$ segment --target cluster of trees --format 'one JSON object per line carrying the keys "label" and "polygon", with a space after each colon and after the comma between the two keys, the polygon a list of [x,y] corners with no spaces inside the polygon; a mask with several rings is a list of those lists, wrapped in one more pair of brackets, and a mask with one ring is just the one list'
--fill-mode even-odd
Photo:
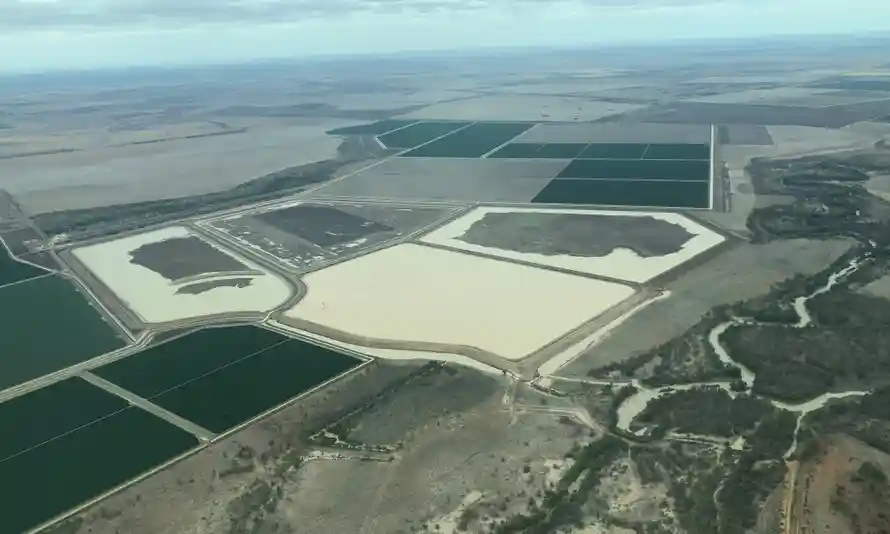
{"label": "cluster of trees", "polygon": [[724,454],[716,465],[711,465],[704,469],[687,469],[671,485],[670,492],[680,524],[689,534],[743,534],[754,529],[761,505],[782,480],[785,472],[785,466],[782,457],[792,442],[796,422],[794,414],[776,409],[772,414],[765,417],[748,436],[748,447],[744,452]]}
{"label": "cluster of trees", "polygon": [[890,301],[841,288],[837,288],[808,301],[809,310],[819,328],[798,329],[766,325],[744,325],[727,330],[722,339],[733,358],[757,373],[753,391],[759,394],[792,402],[802,402],[838,388],[864,388],[890,379]]}
{"label": "cluster of trees", "polygon": [[[606,435],[571,455],[575,462],[567,471],[555,488],[546,491],[539,505],[528,514],[514,516],[494,529],[494,534],[549,534],[556,531],[559,527],[572,524],[579,524],[583,518],[583,507],[591,492],[595,490],[605,469],[615,461],[619,456],[627,452],[627,443],[613,436]],[[577,491],[570,490],[577,483]]]}
{"label": "cluster of trees", "polygon": [[682,433],[728,437],[746,435],[755,429],[763,419],[772,414],[776,409],[767,401],[746,395],[740,395],[733,399],[724,389],[714,386],[678,391],[661,397],[649,403],[637,419],[641,423],[657,424],[665,429]]}

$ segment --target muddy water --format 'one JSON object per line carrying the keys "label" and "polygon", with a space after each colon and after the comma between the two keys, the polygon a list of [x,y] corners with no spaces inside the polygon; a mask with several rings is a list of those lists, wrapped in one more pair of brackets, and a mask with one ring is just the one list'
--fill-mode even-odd
{"label": "muddy water", "polygon": [[[716,386],[726,391],[731,395],[737,395],[730,388],[730,384],[726,382],[706,382],[664,387],[656,389],[645,387],[635,380],[628,383],[638,389],[637,393],[627,398],[617,410],[617,427],[622,430],[631,433],[630,424],[646,407],[650,402],[672,391],[680,391],[705,386]],[[735,317],[714,327],[709,333],[708,338],[710,344],[721,361],[740,370],[742,380],[749,390],[756,379],[755,373],[740,363],[735,361],[720,341],[720,336],[730,328],[744,324],[757,324],[751,318]],[[844,268],[832,274],[826,284],[808,295],[794,299],[793,306],[799,317],[798,322],[788,328],[803,328],[811,326],[812,320],[806,306],[807,301],[828,291],[846,276],[857,270],[870,254],[866,253],[865,258],[855,258]],[[829,401],[833,399],[866,395],[868,390],[827,393],[804,403],[794,404],[769,399],[773,406],[798,414],[797,428],[799,428],[803,417],[809,412],[820,409]],[[797,443],[797,430],[794,441],[786,454],[786,458],[795,451]]]}

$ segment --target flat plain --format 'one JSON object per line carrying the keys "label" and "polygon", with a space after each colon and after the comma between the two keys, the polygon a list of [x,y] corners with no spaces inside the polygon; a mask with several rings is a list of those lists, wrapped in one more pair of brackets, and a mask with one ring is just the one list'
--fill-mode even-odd
{"label": "flat plain", "polygon": [[[333,377],[324,387],[54,528],[56,534],[226,532],[488,533],[530,531],[617,534],[644,531],[696,534],[767,533],[754,523],[784,498],[782,432],[741,441],[710,433],[721,407],[706,401],[662,419],[683,421],[696,435],[679,435],[666,426],[648,444],[616,440],[610,424],[619,389],[590,383],[589,370],[632,358],[675,339],[715,306],[766,293],[773,284],[823,269],[853,244],[850,239],[776,239],[757,245],[764,210],[798,210],[816,203],[782,191],[765,194],[749,171],[756,158],[838,157],[826,153],[858,151],[846,161],[878,162],[887,140],[888,86],[885,79],[843,72],[886,63],[886,47],[831,43],[788,46],[788,42],[736,50],[724,45],[609,50],[605,53],[528,52],[471,58],[435,57],[218,67],[185,72],[135,71],[88,82],[78,73],[55,92],[28,78],[11,88],[0,78],[0,172],[20,205],[0,192],[0,235],[16,243],[13,251],[51,268],[64,269],[50,252],[29,252],[29,213],[59,250],[118,242],[160,224],[194,225],[195,236],[172,236],[99,259],[117,273],[118,292],[144,285],[138,308],[151,300],[161,325],[148,325],[151,347],[94,371],[215,432],[223,432]],[[164,422],[132,406],[101,420],[102,400],[68,393],[69,405],[85,408],[77,415],[44,399],[28,408],[48,421],[8,440],[9,450],[82,426],[56,442],[90,450],[71,474],[87,480],[92,470],[118,471],[100,480],[116,482],[145,469],[117,452],[128,449],[152,464],[195,446],[194,438],[143,453],[144,430],[172,444]],[[581,322],[597,332],[546,362],[521,357]],[[75,499],[53,486],[35,519],[77,503],[93,490],[66,476],[54,478],[83,493]],[[47,469],[63,472],[69,449],[34,448],[37,481],[49,486]],[[503,353],[497,367],[452,350],[465,342]],[[858,207],[872,221],[884,221],[886,208],[877,194]],[[864,193],[853,187],[850,195],[816,198],[833,210]],[[53,319],[43,337],[77,346]],[[34,483],[14,498],[23,511],[43,488]],[[281,282],[262,299],[252,292],[265,276]],[[277,308],[302,308],[310,321],[278,315]],[[352,372],[351,350],[375,359]],[[361,345],[381,333],[401,339],[370,347]],[[611,308],[613,281],[630,295]],[[31,324],[49,324],[52,310],[44,302],[41,313]],[[48,276],[0,288],[3,292],[59,277]],[[8,464],[2,478],[20,477],[25,467]],[[807,416],[801,444],[818,433]],[[92,442],[115,431],[112,448]],[[152,285],[129,269],[156,274]],[[854,231],[875,232],[878,226],[855,223]],[[584,283],[555,284],[553,274]],[[881,192],[877,174],[865,185]],[[260,322],[297,340],[254,326]],[[735,235],[717,247],[720,231]],[[616,172],[623,164],[646,172]],[[837,511],[831,524],[849,524]],[[877,282],[856,293],[881,291]],[[0,418],[3,429],[21,418]],[[827,481],[822,496],[837,494]],[[353,333],[335,340],[339,327]],[[161,198],[161,203],[124,203]]]}
{"label": "flat plain", "polygon": [[524,161],[467,158],[394,158],[383,162],[360,173],[326,185],[310,193],[308,197],[312,199],[338,197],[391,199],[400,200],[451,200],[457,202],[493,202],[497,201],[528,202],[538,194],[567,164],[569,160],[546,160]]}

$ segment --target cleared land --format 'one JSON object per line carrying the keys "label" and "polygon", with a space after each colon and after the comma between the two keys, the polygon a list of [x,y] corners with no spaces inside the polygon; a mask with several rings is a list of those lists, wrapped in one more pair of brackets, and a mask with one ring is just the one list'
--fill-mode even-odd
{"label": "cleared land", "polygon": [[485,122],[487,123],[476,123],[437,140],[400,155],[400,157],[427,157],[470,158],[479,157],[491,151],[531,128],[534,124]]}
{"label": "cleared land", "polygon": [[419,158],[393,158],[360,173],[322,187],[306,196],[310,198],[337,197],[431,200],[450,200],[466,202],[492,202],[496,201],[527,202],[534,198],[567,164],[568,160],[455,159],[449,158],[423,159]]}
{"label": "cleared land", "polygon": [[721,136],[720,139],[721,144],[736,145],[761,145],[765,146],[773,144],[773,140],[766,126],[758,125],[727,125],[719,128]]}
{"label": "cleared land", "polygon": [[9,484],[4,491],[4,528],[10,532],[23,532],[119,485],[199,444],[193,436],[139,409],[129,407],[125,401],[90,385],[78,378],[73,378],[0,404],[0,427],[18,429],[5,439],[0,452],[0,479]]}
{"label": "cleared land", "polygon": [[374,123],[343,127],[326,131],[325,133],[329,135],[380,135],[415,123],[417,121],[409,120],[401,120],[389,119],[374,122]]}
{"label": "cleared land", "polygon": [[88,360],[124,346],[125,342],[103,318],[99,311],[90,305],[86,296],[78,291],[70,280],[58,275],[54,275],[0,288],[0,307],[6,311],[0,324],[0,391],[16,385]]}
{"label": "cleared land", "polygon": [[[34,214],[74,209],[105,208],[111,205],[185,197],[226,190],[288,168],[336,159],[342,139],[324,134],[325,129],[343,122],[324,120],[307,125],[282,123],[273,119],[252,119],[237,122],[249,124],[249,130],[242,133],[194,139],[184,138],[154,143],[110,145],[31,158],[0,159],[0,172],[5,177],[4,185],[28,212]],[[91,134],[47,135],[47,143],[66,144],[90,137],[104,141],[118,137],[105,130]],[[153,132],[164,138],[163,129]]]}
{"label": "cleared land", "polygon": [[890,100],[875,100],[822,108],[751,104],[719,104],[699,102],[672,102],[668,104],[657,105],[625,114],[621,119],[629,121],[702,124],[746,124],[769,125],[792,125],[829,128],[841,128],[857,122],[868,120],[874,117],[890,113]]}
{"label": "cleared land", "polygon": [[719,104],[760,104],[781,106],[818,107],[854,103],[869,99],[873,100],[881,97],[880,93],[871,95],[855,94],[846,94],[842,92],[825,89],[818,89],[803,87],[781,87],[768,89],[754,89],[697,97],[689,100],[692,101]]}
{"label": "cleared land", "polygon": [[229,328],[212,328],[189,334],[94,370],[97,375],[201,426],[220,434],[358,365],[358,359],[256,327],[244,326]]}
{"label": "cleared land", "polygon": [[397,148],[402,149],[413,148],[454,131],[471,123],[468,122],[428,122],[424,121],[386,134],[378,136],[379,141],[384,144],[387,148]]}
{"label": "cleared land", "polygon": [[214,228],[225,233],[245,246],[273,255],[285,265],[296,270],[303,270],[375,247],[430,225],[448,213],[448,209],[405,205],[380,205],[344,202],[335,204],[301,203],[215,221],[211,223]]}
{"label": "cleared land", "polygon": [[588,121],[639,109],[644,106],[637,104],[618,103],[598,101],[588,98],[559,96],[519,95],[502,94],[494,95],[478,96],[434,104],[401,116],[405,118],[422,119],[431,119],[456,118],[469,120],[488,121],[514,120],[519,121]]}
{"label": "cleared land", "polygon": [[590,210],[529,209],[482,207],[422,237],[424,242],[505,258],[514,259],[635,282],[645,282],[688,261],[699,254],[723,242],[724,237],[679,214]]}
{"label": "cleared land", "polygon": [[[303,278],[308,288],[307,295],[293,308],[285,312],[285,316],[309,322],[359,337],[417,343],[434,343],[475,347],[508,359],[519,359],[525,357],[634,294],[630,287],[426,247],[414,244],[401,244],[311,273]],[[515,332],[508,337],[502,332]]]}
{"label": "cleared land", "polygon": [[[210,244],[183,227],[170,227],[158,230],[73,249],[73,255],[135,314],[145,323],[159,323],[223,313],[266,311],[286,301],[291,292],[287,284],[276,276],[264,272],[259,266]],[[250,283],[246,287],[222,286],[200,292],[178,292],[181,286],[190,282],[203,282],[228,276],[240,279],[250,277]],[[157,271],[161,270],[168,275],[187,276],[187,282],[180,278],[178,283],[171,283],[167,276]],[[176,246],[176,255],[172,258],[164,247],[172,241]],[[182,245],[197,245],[182,250]],[[236,265],[244,266],[233,272]],[[201,255],[209,251],[209,256]]]}
{"label": "cleared land", "polygon": [[629,179],[615,180],[575,178],[553,180],[532,199],[532,203],[538,203],[649,207],[682,208],[708,208],[711,201],[708,182],[693,181],[645,180],[633,180]]}

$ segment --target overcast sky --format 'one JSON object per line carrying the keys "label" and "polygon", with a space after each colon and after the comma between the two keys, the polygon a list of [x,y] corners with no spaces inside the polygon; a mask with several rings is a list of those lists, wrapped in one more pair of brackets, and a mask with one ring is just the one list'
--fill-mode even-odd
{"label": "overcast sky", "polygon": [[743,37],[781,34],[849,33],[890,30],[890,3],[886,0],[333,0],[0,0],[0,72],[10,72],[115,66],[207,63],[334,54],[471,48],[480,46],[579,45],[599,43],[638,42],[683,38]]}

